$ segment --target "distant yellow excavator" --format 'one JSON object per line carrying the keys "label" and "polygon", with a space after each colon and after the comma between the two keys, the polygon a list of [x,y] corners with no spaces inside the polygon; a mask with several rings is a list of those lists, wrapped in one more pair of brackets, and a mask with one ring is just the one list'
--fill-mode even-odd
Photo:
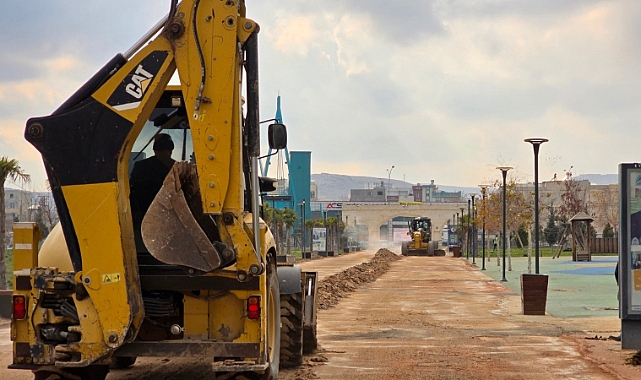
{"label": "distant yellow excavator", "polygon": [[[262,379],[278,379],[279,367],[300,365],[303,353],[316,348],[316,310],[315,306],[316,272],[302,272],[298,266],[278,263],[273,236],[260,217],[261,194],[274,189],[273,180],[259,177],[260,138],[257,24],[246,16],[244,0],[186,0],[172,4],[169,14],[126,52],[115,57],[49,116],[32,118],[27,122],[25,138],[41,152],[61,222],[38,252],[39,232],[35,224],[17,222],[11,338],[13,342],[13,369],[33,370],[36,379],[56,378],[65,379],[104,379],[110,366],[130,366],[141,356],[207,358],[216,372],[243,372]],[[174,162],[147,210],[130,202],[130,174],[134,164],[151,152],[148,146],[162,134],[169,134],[177,147]],[[274,149],[284,149],[288,137],[283,124],[271,124],[268,131],[269,146]],[[175,71],[181,83],[177,86],[167,86]]]}
{"label": "distant yellow excavator", "polygon": [[438,242],[431,239],[432,233],[432,226],[431,219],[426,217],[417,217],[408,222],[408,234],[412,240],[402,242],[401,251],[402,255],[407,256],[435,256],[438,252]]}

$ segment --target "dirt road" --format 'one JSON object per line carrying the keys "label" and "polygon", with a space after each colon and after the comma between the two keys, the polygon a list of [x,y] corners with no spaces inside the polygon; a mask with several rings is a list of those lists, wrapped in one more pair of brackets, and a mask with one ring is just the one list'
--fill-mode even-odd
{"label": "dirt road", "polygon": [[621,351],[619,342],[585,339],[596,335],[607,336],[618,329],[618,318],[561,319],[548,316],[524,316],[520,314],[520,297],[499,283],[489,278],[463,260],[451,258],[407,257],[393,263],[390,270],[377,281],[356,291],[337,306],[319,313],[319,341],[324,351],[315,357],[310,357],[306,367],[282,372],[283,379],[560,379],[641,379],[641,370],[623,363],[632,352]]}
{"label": "dirt road", "polygon": [[[463,260],[449,257],[404,257],[390,263],[392,268],[375,282],[360,287],[336,306],[319,312],[318,324],[320,352],[305,358],[305,364],[300,368],[281,371],[281,379],[290,380],[325,379],[634,379],[641,378],[641,370],[623,363],[633,352],[620,350],[619,342],[585,339],[596,336],[607,336],[618,329],[618,318],[561,319],[548,316],[520,316],[520,298],[500,283],[489,278]],[[165,359],[143,359],[131,369],[112,371],[107,379],[213,379],[210,366],[204,361]],[[302,264],[306,269],[319,269],[322,279],[372,257],[372,251],[360,257],[349,255],[306,262]],[[10,362],[11,347],[8,343],[8,327],[0,325],[0,379],[31,379],[29,372],[4,370]]]}

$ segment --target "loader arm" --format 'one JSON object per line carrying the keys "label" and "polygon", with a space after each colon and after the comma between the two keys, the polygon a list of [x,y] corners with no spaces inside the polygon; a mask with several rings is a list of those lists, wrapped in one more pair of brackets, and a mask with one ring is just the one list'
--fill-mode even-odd
{"label": "loader arm", "polygon": [[[24,137],[42,153],[74,271],[60,277],[46,274],[33,278],[33,299],[40,300],[43,292],[55,282],[65,281],[76,290],[72,294],[79,316],[79,327],[70,326],[75,331],[82,331],[82,341],[55,347],[66,352],[64,366],[83,366],[106,357],[124,343],[134,341],[142,322],[144,313],[129,199],[128,161],[134,142],[176,70],[180,79],[182,95],[189,117],[199,182],[203,215],[210,215],[220,230],[221,243],[234,252],[239,280],[264,271],[264,252],[260,252],[260,241],[244,221],[245,204],[244,191],[251,191],[258,173],[252,173],[250,184],[245,182],[243,176],[243,148],[241,104],[241,74],[244,57],[244,45],[258,30],[257,24],[246,18],[243,1],[185,0],[177,7],[161,33],[131,57],[117,56],[98,73],[67,102],[51,115],[28,120]],[[255,146],[250,155],[258,157]],[[257,94],[257,87],[247,91]],[[94,315],[99,323],[91,323]],[[32,307],[39,308],[39,300]]]}

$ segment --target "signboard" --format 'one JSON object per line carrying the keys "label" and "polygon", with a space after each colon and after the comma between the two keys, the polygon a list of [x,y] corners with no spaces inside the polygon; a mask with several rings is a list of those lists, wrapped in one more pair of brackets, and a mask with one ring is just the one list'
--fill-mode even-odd
{"label": "signboard", "polygon": [[326,236],[327,232],[325,227],[313,227],[312,234],[313,234],[312,241],[312,251],[319,252],[326,252]]}
{"label": "signboard", "polygon": [[330,211],[334,210],[338,211],[343,209],[342,208],[343,202],[321,202],[322,211]]}
{"label": "signboard", "polygon": [[622,321],[621,345],[625,349],[641,349],[641,163],[633,164],[619,164],[620,223],[619,256],[619,315]]}
{"label": "signboard", "polygon": [[458,244],[458,236],[457,231],[453,228],[452,227],[449,231],[448,236],[448,246],[457,246]]}

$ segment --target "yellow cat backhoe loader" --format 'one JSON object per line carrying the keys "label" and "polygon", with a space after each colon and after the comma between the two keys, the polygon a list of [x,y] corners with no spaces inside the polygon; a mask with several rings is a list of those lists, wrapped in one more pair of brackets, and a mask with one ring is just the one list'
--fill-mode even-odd
{"label": "yellow cat backhoe loader", "polygon": [[[276,379],[280,365],[299,365],[304,352],[316,348],[315,304],[316,274],[291,265],[278,265],[273,236],[260,217],[261,193],[274,190],[273,180],[259,177],[260,136],[259,129],[257,24],[246,17],[244,0],[186,0],[172,4],[169,14],[123,55],[118,54],[49,116],[29,119],[24,137],[41,153],[61,222],[38,251],[39,233],[35,223],[17,223],[11,337],[14,349],[12,369],[32,370],[37,378],[104,379],[110,366],[123,367],[133,365],[137,357],[198,357],[210,359],[214,372],[245,372],[257,378]],[[176,161],[152,193],[151,204],[142,206],[134,200],[133,169],[159,140],[170,141]],[[270,147],[280,149],[286,146],[286,130],[283,124],[271,124],[268,133]],[[167,86],[176,71],[181,84]],[[149,193],[151,187],[135,182]]]}

